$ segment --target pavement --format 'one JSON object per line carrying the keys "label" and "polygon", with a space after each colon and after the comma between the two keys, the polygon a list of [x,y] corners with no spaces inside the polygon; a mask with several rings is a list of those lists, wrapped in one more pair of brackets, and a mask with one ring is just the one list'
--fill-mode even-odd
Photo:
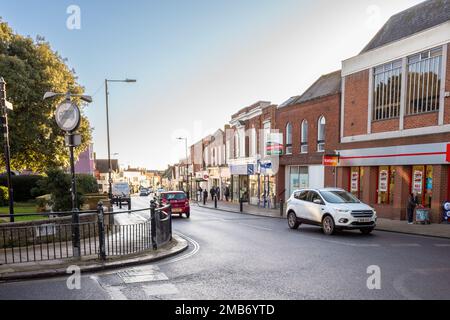
{"label": "pavement", "polygon": [[[394,220],[379,218],[378,217],[376,230],[416,235],[444,238],[450,238],[450,224],[443,223],[441,224],[432,224],[428,225],[416,224],[410,225],[405,221]],[[205,206],[200,202],[192,202],[192,206],[198,206],[228,212],[239,213],[243,214],[260,216],[285,219],[285,215],[281,216],[280,209],[269,209],[247,204],[243,204],[243,213],[240,212],[239,204],[229,202],[219,201],[217,209],[214,208],[214,202],[208,201]]]}
{"label": "pavement", "polygon": [[[192,206],[191,219],[173,217],[174,232],[188,241],[190,247],[179,255],[166,259],[141,265],[103,271],[82,273],[80,289],[68,289],[67,276],[45,279],[0,283],[0,299],[101,300],[214,300],[218,299],[233,300],[280,300],[327,299],[362,300],[447,299],[450,295],[450,239],[444,239],[379,231],[375,230],[372,235],[366,236],[357,231],[340,232],[333,236],[325,236],[319,227],[302,226],[297,230],[289,230],[286,220],[227,212]],[[135,201],[136,205],[146,204],[146,199]],[[145,217],[145,213],[138,213],[136,217]]]}

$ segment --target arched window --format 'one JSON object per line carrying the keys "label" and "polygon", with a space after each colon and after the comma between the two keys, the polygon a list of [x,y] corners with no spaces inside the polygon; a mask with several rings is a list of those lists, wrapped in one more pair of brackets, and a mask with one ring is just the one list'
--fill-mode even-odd
{"label": "arched window", "polygon": [[318,144],[317,151],[320,152],[324,152],[325,150],[325,135],[326,125],[326,121],[324,116],[321,116],[318,121]]}
{"label": "arched window", "polygon": [[289,122],[286,126],[286,154],[288,155],[292,154],[292,124],[290,123]]}
{"label": "arched window", "polygon": [[302,121],[301,128],[301,153],[308,153],[308,122],[306,119]]}

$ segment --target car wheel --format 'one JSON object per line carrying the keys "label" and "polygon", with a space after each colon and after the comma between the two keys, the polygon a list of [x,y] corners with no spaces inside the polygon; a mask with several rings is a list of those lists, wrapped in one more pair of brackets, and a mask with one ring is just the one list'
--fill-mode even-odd
{"label": "car wheel", "polygon": [[369,235],[374,229],[375,228],[363,228],[365,229],[360,229],[360,232],[365,235]]}
{"label": "car wheel", "polygon": [[327,235],[333,235],[335,232],[335,224],[333,219],[331,216],[327,215],[323,220],[322,225],[323,232]]}
{"label": "car wheel", "polygon": [[295,213],[291,211],[291,212],[288,213],[288,222],[289,228],[295,230],[299,228],[300,224],[298,221]]}
{"label": "car wheel", "polygon": [[186,213],[186,218],[189,219],[190,217],[190,213]]}

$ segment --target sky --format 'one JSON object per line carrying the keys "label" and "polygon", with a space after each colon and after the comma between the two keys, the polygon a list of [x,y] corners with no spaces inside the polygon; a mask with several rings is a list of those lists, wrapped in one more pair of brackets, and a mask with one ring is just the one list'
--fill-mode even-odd
{"label": "sky", "polygon": [[[214,132],[229,122],[233,113],[260,100],[280,104],[292,96],[302,94],[320,75],[341,69],[341,61],[358,54],[390,16],[422,1],[420,0],[150,0],[38,0],[0,0],[0,16],[15,32],[33,37],[43,36],[60,55],[68,59],[68,66],[75,69],[79,82],[95,100],[84,110],[93,128],[94,150],[98,159],[107,158],[107,145],[104,79],[137,79],[136,83],[110,83],[110,130],[111,152],[122,166],[143,167],[150,169],[163,169],[185,157],[185,144],[176,137],[187,137],[189,145]],[[80,13],[71,9],[74,4]]]}

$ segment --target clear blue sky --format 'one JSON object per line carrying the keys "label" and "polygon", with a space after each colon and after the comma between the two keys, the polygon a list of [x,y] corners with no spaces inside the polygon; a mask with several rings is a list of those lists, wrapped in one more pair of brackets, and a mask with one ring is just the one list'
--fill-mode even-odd
{"label": "clear blue sky", "polygon": [[[106,140],[104,79],[137,78],[137,84],[111,84],[110,91],[111,137],[112,153],[118,153],[121,165],[142,166],[162,169],[184,156],[184,144],[176,140],[176,136],[188,136],[190,144],[222,127],[236,111],[259,100],[281,103],[291,96],[300,94],[322,74],[338,70],[342,60],[357,54],[390,16],[422,1],[418,0],[314,0],[131,0],[127,1],[99,0],[0,0],[0,15],[16,32],[33,37],[40,35],[45,37],[76,71],[80,82],[95,99],[86,112],[94,129],[94,148],[98,158],[106,158]],[[74,4],[81,8],[81,30],[66,29],[67,7]]]}

